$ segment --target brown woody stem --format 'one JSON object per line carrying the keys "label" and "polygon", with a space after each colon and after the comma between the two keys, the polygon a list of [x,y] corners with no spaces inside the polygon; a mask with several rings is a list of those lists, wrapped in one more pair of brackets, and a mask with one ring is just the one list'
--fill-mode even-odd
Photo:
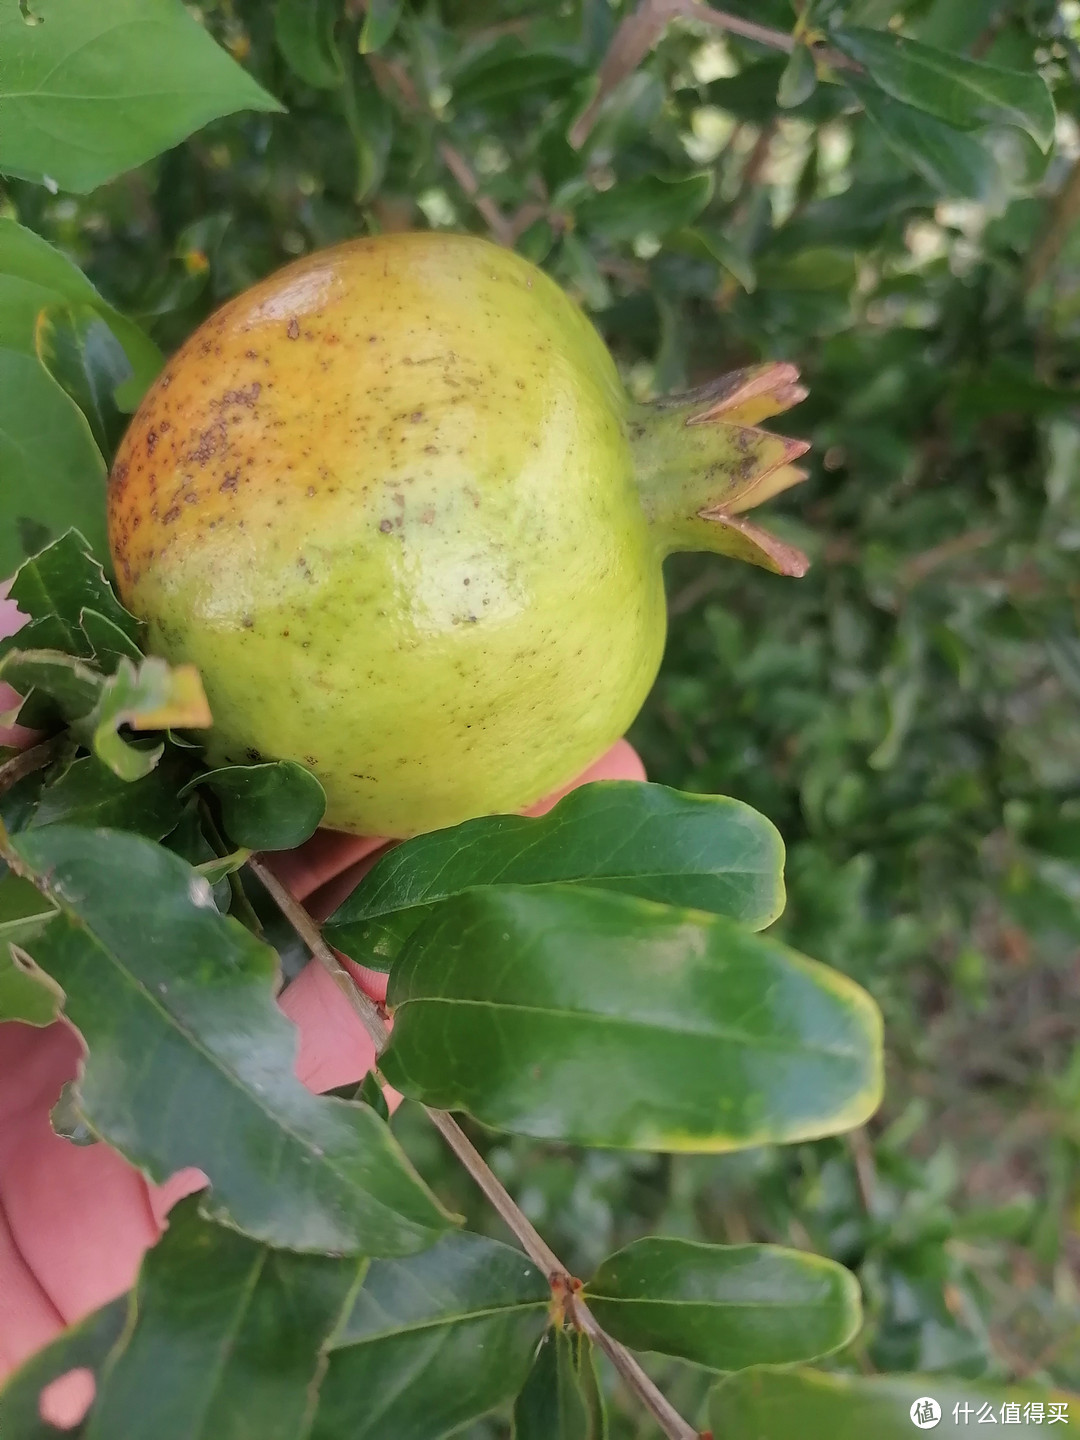
{"label": "brown woody stem", "polygon": [[[608,1357],[626,1385],[652,1415],[668,1440],[698,1440],[698,1433],[678,1413],[639,1364],[635,1357],[602,1329],[578,1292],[568,1269],[550,1249],[450,1113],[423,1106],[427,1116],[528,1255],[552,1285],[564,1288],[568,1292],[567,1310],[577,1328],[587,1335]],[[373,1040],[377,1055],[386,1048],[391,1035],[378,1005],[360,990],[322,936],[319,927],[302,904],[296,900],[260,857],[252,856],[247,863],[316,960],[328,971]]]}
{"label": "brown woody stem", "polygon": [[4,793],[27,775],[47,765],[55,756],[60,748],[61,736],[55,736],[10,758],[0,766],[0,794]]}

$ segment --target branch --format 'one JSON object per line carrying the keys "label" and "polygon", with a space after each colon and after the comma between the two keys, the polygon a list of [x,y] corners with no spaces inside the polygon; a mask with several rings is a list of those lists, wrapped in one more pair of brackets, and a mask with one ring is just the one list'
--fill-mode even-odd
{"label": "branch", "polygon": [[[554,1289],[561,1288],[567,1296],[567,1311],[574,1324],[606,1354],[628,1388],[652,1414],[668,1440],[698,1440],[698,1433],[681,1417],[630,1352],[603,1330],[579,1295],[580,1285],[516,1204],[455,1119],[446,1112],[422,1106],[429,1119],[536,1266],[543,1272]],[[317,923],[259,857],[252,856],[247,863],[316,960],[328,971],[369,1033],[378,1055],[385,1049],[391,1036],[380,1008],[355,983],[322,936]]]}
{"label": "branch", "polygon": [[[711,26],[742,38],[789,53],[800,43],[793,34],[714,8],[700,0],[644,0],[637,10],[624,19],[616,31],[599,71],[599,84],[596,94],[571,128],[568,138],[575,150],[581,148],[595,124],[601,109],[614,88],[636,69],[659,41],[670,20],[681,19]],[[812,46],[814,55],[835,69],[861,70],[861,66],[830,47]]]}

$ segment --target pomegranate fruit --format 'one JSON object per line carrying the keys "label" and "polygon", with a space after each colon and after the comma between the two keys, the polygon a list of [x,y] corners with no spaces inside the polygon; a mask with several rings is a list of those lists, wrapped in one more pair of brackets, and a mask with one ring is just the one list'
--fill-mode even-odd
{"label": "pomegranate fruit", "polygon": [[630,402],[598,332],[553,281],[516,254],[474,237],[420,232],[357,240],[297,261],[223,306],[172,357],[130,423],[108,485],[110,544],[122,599],[148,626],[152,651],[199,666],[214,717],[207,753],[212,764],[288,757],[308,766],[326,787],[328,825],[355,832],[403,837],[486,813],[518,811],[569,780],[603,752],[634,718],[656,675],[666,634],[661,559],[673,549],[709,549],[798,575],[806,559],[744,519],[742,512],[803,476],[791,463],[807,447],[755,427],[802,397],[793,367],[776,363],[733,373],[693,393],[644,405]]}

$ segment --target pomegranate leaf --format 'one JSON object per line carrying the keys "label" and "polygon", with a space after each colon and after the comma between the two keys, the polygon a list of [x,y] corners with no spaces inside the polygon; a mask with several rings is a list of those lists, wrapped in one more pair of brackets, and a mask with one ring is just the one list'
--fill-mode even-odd
{"label": "pomegranate leaf", "polygon": [[1038,72],[1009,69],[916,41],[891,32],[854,27],[835,29],[831,39],[842,51],[863,66],[877,86],[896,101],[929,114],[957,129],[972,129],[987,125],[1008,125],[1024,130],[1045,153],[1054,141],[1055,107],[1047,84]]}
{"label": "pomegranate leaf", "polygon": [[[225,1436],[251,1435],[263,1440],[298,1440],[307,1435],[315,1388],[326,1364],[326,1346],[351,1302],[367,1261],[277,1251],[200,1217],[195,1199],[182,1200],[170,1213],[168,1229],[159,1244],[147,1253],[129,1303],[129,1325],[99,1378],[96,1399],[82,1433],[89,1440],[221,1440]],[[182,1355],[185,1363],[162,1366],[161,1355]]]}
{"label": "pomegranate leaf", "polygon": [[407,942],[391,972],[387,999],[395,1015],[392,1040],[379,1065],[386,1080],[405,1095],[436,1107],[465,1111],[490,1127],[544,1139],[631,1150],[714,1153],[834,1134],[859,1125],[878,1107],[882,1088],[881,1017],[872,999],[851,980],[727,919],[598,890],[555,885],[470,891],[441,904]]}
{"label": "pomegranate leaf", "polygon": [[511,1399],[523,1383],[539,1336],[547,1323],[550,1299],[549,1283],[521,1252],[477,1234],[457,1233],[444,1237],[423,1253],[400,1260],[373,1260],[350,1315],[334,1338],[310,1440],[439,1440]]}
{"label": "pomegranate leaf", "polygon": [[[796,1435],[805,1440],[906,1440],[916,1433],[910,1413],[916,1401],[929,1397],[940,1410],[940,1428],[933,1426],[937,1435],[959,1435],[978,1422],[979,1412],[992,1414],[992,1424],[1002,1424],[1002,1405],[1016,1405],[1017,1424],[1028,1423],[1024,1408],[1034,1400],[1040,1424],[1051,1414],[1048,1392],[984,1384],[981,1380],[973,1384],[944,1375],[860,1375],[827,1373],[809,1369],[774,1369],[764,1366],[746,1369],[720,1382],[712,1391],[709,1414],[715,1435]],[[1069,1404],[1065,1399],[1066,1424]]]}
{"label": "pomegranate leaf", "polygon": [[106,323],[123,348],[133,375],[119,390],[117,400],[126,410],[134,407],[162,365],[161,351],[138,325],[113,308],[98,293],[84,274],[64,255],[35,232],[6,217],[0,220],[0,344],[27,354],[35,354],[35,330],[38,316],[44,308],[63,302],[79,307],[91,306]]}
{"label": "pomegranate leaf", "polygon": [[662,786],[632,781],[602,781],[574,789],[543,817],[492,816],[420,836],[388,851],[325,925],[328,939],[353,958],[384,969],[431,904],[478,887],[570,883],[598,887],[730,916],[756,930],[771,924],[783,910],[783,842],[769,820],[741,802],[725,797],[685,794]]}
{"label": "pomegranate leaf", "polygon": [[709,1245],[678,1238],[650,1237],[635,1241],[605,1260],[586,1288],[586,1298],[597,1320],[608,1332],[633,1349],[655,1351],[718,1370],[733,1370],[760,1363],[788,1363],[812,1359],[840,1348],[856,1335],[861,1323],[860,1287],[849,1270],[821,1256],[771,1245]]}
{"label": "pomegranate leaf", "polygon": [[549,1329],[542,1340],[531,1370],[514,1407],[513,1440],[604,1440],[607,1435],[604,1401],[596,1370],[592,1341],[579,1331],[562,1327]]}
{"label": "pomegranate leaf", "polygon": [[59,1333],[53,1341],[31,1355],[7,1380],[0,1392],[0,1433],[10,1440],[54,1440],[61,1434],[82,1434],[78,1431],[61,1431],[42,1418],[39,1398],[48,1385],[75,1370],[88,1370],[93,1376],[100,1372],[110,1354],[121,1338],[128,1320],[129,1305],[126,1297],[119,1297]]}
{"label": "pomegranate leaf", "polygon": [[321,823],[326,805],[325,791],[316,777],[300,765],[289,760],[246,765],[227,766],[198,775],[180,792],[183,797],[196,786],[206,785],[218,796],[225,832],[236,844],[254,850],[279,850],[293,848],[309,838]]}
{"label": "pomegranate leaf", "polygon": [[0,172],[83,193],[171,148],[208,121],[244,109],[272,111],[282,108],[209,35],[179,0],[110,0],[109,5],[88,5],[79,0],[35,0],[37,24],[27,25],[15,4],[3,7],[0,19]]}
{"label": "pomegranate leaf", "polygon": [[143,838],[114,831],[49,826],[20,833],[11,841],[27,868],[60,911],[39,935],[24,943],[33,961],[64,990],[66,1018],[81,1032],[89,1052],[78,1085],[78,1105],[95,1132],[158,1182],[189,1165],[209,1175],[212,1188],[202,1199],[202,1213],[275,1245],[303,1251],[405,1253],[426,1245],[452,1223],[412,1170],[384,1123],[366,1106],[311,1095],[294,1076],[296,1033],[274,1002],[279,967],[275,953],[214,907],[208,883],[173,853]]}

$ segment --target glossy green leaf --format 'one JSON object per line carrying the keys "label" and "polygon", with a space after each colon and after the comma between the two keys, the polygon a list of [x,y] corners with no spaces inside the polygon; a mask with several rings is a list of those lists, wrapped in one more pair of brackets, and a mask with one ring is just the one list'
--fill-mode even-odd
{"label": "glossy green leaf", "polygon": [[59,303],[45,307],[38,315],[35,337],[37,355],[45,368],[78,406],[88,421],[96,444],[103,455],[111,459],[127,422],[114,399],[133,373],[120,343],[96,310],[90,306]]}
{"label": "glossy green leaf", "polygon": [[132,1298],[130,1326],[100,1378],[95,1403],[83,1430],[84,1440],[239,1440],[306,1440],[316,1387],[326,1365],[326,1346],[353,1300],[367,1262],[274,1250],[200,1217],[195,1199],[187,1199],[172,1209],[164,1238],[145,1256]]}
{"label": "glossy green leaf", "polygon": [[[793,1435],[805,1440],[906,1440],[919,1433],[911,1418],[911,1407],[926,1396],[936,1401],[942,1412],[939,1424],[933,1427],[934,1436],[968,1434],[980,1423],[1002,1424],[1002,1406],[1016,1405],[1016,1425],[1025,1424],[1025,1406],[1033,1400],[1041,1402],[1043,1419],[1050,1413],[1047,1392],[959,1380],[938,1374],[870,1376],[826,1373],[810,1369],[774,1370],[764,1367],[745,1370],[720,1382],[711,1393],[709,1415],[716,1436],[760,1437],[764,1440],[786,1440]],[[978,1420],[989,1410],[993,1421]]]}
{"label": "glossy green leaf", "polygon": [[994,183],[995,169],[993,157],[980,138],[957,130],[937,118],[894,100],[860,77],[847,75],[846,82],[859,99],[868,118],[889,148],[939,193],[950,197],[980,199],[990,194]]}
{"label": "glossy green leaf", "polygon": [[586,1298],[601,1326],[632,1349],[657,1351],[718,1370],[734,1370],[757,1364],[777,1364],[814,1359],[842,1347],[857,1333],[861,1319],[859,1286],[851,1272],[824,1257],[771,1245],[709,1245],[676,1238],[651,1237],[636,1241],[605,1260],[586,1288]]}
{"label": "glossy green leaf", "polygon": [[[22,696],[47,697],[67,723],[74,724],[85,719],[93,711],[107,678],[91,664],[59,651],[24,649],[11,649],[0,662],[0,679]],[[29,722],[20,709],[24,724]]]}
{"label": "glossy green leaf", "polygon": [[467,57],[451,76],[454,101],[458,107],[481,105],[494,107],[528,91],[565,88],[583,75],[581,64],[570,55],[560,51],[547,50],[534,46],[525,48],[515,35],[499,37],[480,51]]}
{"label": "glossy green leaf", "polygon": [[[142,628],[137,619],[121,605],[84,537],[75,530],[69,531],[21,565],[11,584],[9,595],[33,622],[54,617],[61,621],[68,637],[67,648],[72,655],[93,655],[93,649],[87,650],[81,630],[84,611],[91,610],[120,629],[132,644],[137,644]],[[29,625],[18,634],[20,647],[47,648],[32,641],[33,631]]]}
{"label": "glossy green leaf", "polygon": [[405,1094],[441,1108],[462,1109],[494,1128],[571,1143],[647,1150],[716,1152],[835,1133],[860,1124],[877,1107],[881,1092],[881,1018],[870,997],[848,979],[726,919],[606,892],[553,886],[478,890],[443,903],[407,943],[390,976],[388,998],[395,1015],[392,1041],[379,1066],[386,1079]]}
{"label": "glossy green leaf", "polygon": [[596,193],[576,205],[577,220],[586,231],[608,242],[632,240],[642,233],[662,237],[672,231],[691,225],[708,203],[712,195],[713,177],[708,172],[674,180],[666,180],[654,175],[616,183],[608,190]]}
{"label": "glossy green leaf", "polygon": [[854,27],[832,31],[833,42],[845,53],[865,67],[872,80],[893,99],[927,113],[958,129],[972,129],[987,125],[1010,125],[1025,131],[1045,153],[1052,146],[1055,127],[1054,103],[1046,83],[1037,72],[1008,69],[930,46],[889,31]]}
{"label": "glossy green leaf", "polygon": [[[124,781],[134,781],[150,773],[163,753],[163,743],[153,747],[131,744],[120,735],[121,726],[138,731],[206,727],[211,719],[198,674],[191,665],[171,667],[158,657],[147,657],[137,666],[122,657],[114,673],[106,675],[91,664],[58,651],[12,650],[0,659],[0,676],[22,696],[46,697],[68,725],[73,736]],[[24,709],[18,715],[28,724]]]}
{"label": "glossy green leaf", "polygon": [[205,784],[218,797],[225,832],[236,844],[255,850],[277,850],[294,848],[310,837],[321,823],[326,803],[325,791],[316,777],[297,763],[289,760],[224,767],[196,776],[181,793]]}
{"label": "glossy green leaf", "polygon": [[81,0],[34,0],[35,24],[28,24],[16,4],[0,9],[0,172],[84,193],[172,147],[210,120],[242,109],[277,110],[281,107],[217,45],[179,0],[110,0],[110,4],[88,5]]}
{"label": "glossy green leaf", "polygon": [[65,301],[74,306],[90,306],[102,317],[123,348],[132,370],[132,378],[123,385],[117,400],[126,408],[133,408],[162,366],[162,354],[154,342],[134,323],[108,304],[85,276],[73,263],[36,233],[8,218],[0,219],[0,345],[30,354],[36,353],[35,330],[38,315],[45,308]]}
{"label": "glossy green leaf", "polygon": [[522,1385],[539,1337],[547,1321],[550,1290],[545,1279],[521,1252],[475,1234],[459,1233],[442,1238],[427,1251],[402,1261],[373,1261],[351,1314],[335,1338],[310,1440],[439,1440],[511,1399]]}
{"label": "glossy green leaf", "polygon": [[[74,526],[84,533],[96,555],[103,560],[108,555],[105,516],[105,465],[84,415],[34,355],[0,347],[0,533],[0,573],[9,574],[25,557]],[[18,8],[10,8],[18,24]]]}
{"label": "glossy green leaf", "polygon": [[88,608],[82,611],[80,618],[80,627],[90,645],[97,664],[108,674],[115,673],[122,660],[132,661],[137,665],[142,663],[143,655],[139,647],[122,628],[109,619]]}
{"label": "glossy green leaf", "polygon": [[213,906],[209,884],[173,853],[142,838],[112,831],[49,826],[14,836],[13,846],[62,912],[27,947],[34,961],[59,984],[66,996],[66,1012],[87,1042],[89,1053],[79,1084],[79,1105],[95,1132],[159,1182],[185,1166],[196,1166],[211,1178],[212,1189],[202,1202],[203,1212],[280,1248],[344,1253],[406,1253],[430,1243],[451,1222],[417,1178],[385,1125],[367,1107],[311,1095],[294,1076],[295,1031],[274,1003],[278,964],[274,952]]}
{"label": "glossy green leaf", "polygon": [[807,45],[797,44],[792,51],[781,75],[777,90],[777,104],[784,109],[795,108],[808,100],[815,90],[817,82],[816,66],[812,52]]}
{"label": "glossy green leaf", "polygon": [[31,1355],[6,1381],[0,1391],[0,1434],[7,1440],[56,1440],[59,1435],[80,1433],[59,1430],[42,1419],[39,1407],[41,1392],[54,1381],[74,1370],[85,1369],[97,1375],[120,1340],[128,1319],[129,1306],[127,1296],[116,1299],[60,1332],[54,1340]]}
{"label": "glossy green leaf", "polygon": [[55,908],[26,880],[9,872],[0,877],[0,1022],[14,1020],[37,1026],[50,1024],[58,1013],[61,997],[57,988],[49,979],[22,962],[19,946],[35,936],[55,912]]}
{"label": "glossy green leaf", "polygon": [[470,889],[495,885],[579,883],[730,916],[755,929],[769,925],[783,909],[783,842],[770,821],[741,802],[723,797],[684,794],[661,786],[631,781],[603,781],[576,788],[543,817],[493,816],[417,837],[387,852],[326,924],[326,936],[347,955],[383,967],[433,903]]}
{"label": "glossy green leaf", "polygon": [[194,867],[200,875],[204,877],[212,888],[224,879],[240,870],[250,858],[252,851],[245,846],[230,853],[198,864]]}
{"label": "glossy green leaf", "polygon": [[359,40],[360,52],[365,54],[377,51],[383,48],[393,36],[404,10],[404,0],[370,0],[367,5]]}
{"label": "glossy green leaf", "polygon": [[58,823],[88,827],[103,827],[126,830],[158,841],[179,823],[183,809],[177,790],[182,771],[176,762],[165,761],[134,781],[123,780],[94,755],[77,758],[58,780],[43,789],[30,824],[31,828]]}
{"label": "glossy green leaf", "polygon": [[580,1332],[564,1328],[548,1330],[541,1342],[532,1367],[514,1406],[512,1440],[604,1440],[607,1434],[605,1409],[596,1371],[592,1342]]}
{"label": "glossy green leaf", "polygon": [[395,131],[395,113],[393,107],[369,76],[361,73],[354,74],[352,87],[346,102],[346,117],[351,130],[357,158],[356,198],[361,201],[380,185],[384,176]]}
{"label": "glossy green leaf", "polygon": [[762,286],[772,290],[816,291],[839,290],[847,293],[854,289],[858,278],[858,267],[855,255],[848,249],[833,246],[822,245],[804,248],[794,255],[765,256],[758,263],[758,279]]}
{"label": "glossy green leaf", "polygon": [[316,88],[332,89],[341,85],[345,77],[341,56],[335,41],[335,28],[341,7],[333,0],[277,0],[274,9],[274,35],[277,46],[293,71],[308,84]]}
{"label": "glossy green leaf", "polygon": [[751,293],[756,289],[756,277],[753,263],[743,252],[738,249],[719,227],[700,223],[692,227],[677,230],[665,238],[665,248],[687,254],[699,259],[713,261],[729,273],[746,292]]}

